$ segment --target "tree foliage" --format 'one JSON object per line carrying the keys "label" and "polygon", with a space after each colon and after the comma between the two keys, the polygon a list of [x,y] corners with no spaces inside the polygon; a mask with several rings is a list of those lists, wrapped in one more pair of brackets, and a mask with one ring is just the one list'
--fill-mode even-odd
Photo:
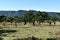
{"label": "tree foliage", "polygon": [[16,14],[12,17],[4,16],[0,16],[0,22],[5,22],[3,21],[8,22],[12,22],[10,23],[15,22],[15,26],[17,27],[17,23],[20,22],[18,23],[23,22],[24,22],[24,25],[28,23],[32,23],[35,27],[35,22],[38,22],[39,24],[42,23],[47,20],[47,21],[51,26],[52,21],[55,25],[55,23],[57,20],[57,18],[53,16],[48,16],[48,12],[40,11],[36,11],[34,14],[33,10],[28,10],[30,11],[27,11],[23,14],[25,15],[19,16],[17,15],[18,13],[19,12],[15,13]]}

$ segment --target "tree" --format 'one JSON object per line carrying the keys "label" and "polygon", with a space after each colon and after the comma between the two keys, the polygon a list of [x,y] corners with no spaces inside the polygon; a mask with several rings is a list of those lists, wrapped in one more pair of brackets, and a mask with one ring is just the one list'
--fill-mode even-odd
{"label": "tree", "polygon": [[7,21],[11,23],[11,26],[14,21],[14,18],[12,17],[8,17],[8,20]]}
{"label": "tree", "polygon": [[59,19],[53,16],[52,19],[52,20],[55,26],[57,20]]}
{"label": "tree", "polygon": [[32,20],[31,18],[31,22],[33,23],[33,26],[35,26],[36,16],[37,15],[33,15]]}
{"label": "tree", "polygon": [[59,16],[57,20],[60,22],[60,12],[56,14]]}
{"label": "tree", "polygon": [[6,26],[6,24],[5,24],[7,20],[7,16],[2,15],[1,17],[0,15],[0,21],[3,22],[3,26]]}
{"label": "tree", "polygon": [[16,28],[17,27],[18,17],[19,16],[15,16],[13,17],[15,24]]}
{"label": "tree", "polygon": [[59,19],[54,16],[49,16],[48,19],[50,26],[53,21],[54,24],[55,25],[57,20]]}
{"label": "tree", "polygon": [[51,25],[53,21],[52,18],[53,20],[53,16],[48,16],[48,20],[47,18],[48,21],[47,22]]}
{"label": "tree", "polygon": [[27,17],[25,15],[21,17],[24,19],[22,20],[24,23],[25,26],[27,23]]}
{"label": "tree", "polygon": [[23,16],[18,16],[18,21],[16,22],[20,22],[18,23],[23,22]]}
{"label": "tree", "polygon": [[36,18],[39,23],[39,24],[44,22],[44,19],[45,21],[47,17],[47,13],[46,12],[42,12],[38,11],[36,15]]}
{"label": "tree", "polygon": [[19,15],[18,17],[18,12],[16,12],[13,18],[15,23],[16,28],[17,26],[18,19]]}
{"label": "tree", "polygon": [[42,19],[41,23],[42,22],[43,25],[43,22],[47,20],[48,16],[48,12],[42,11],[44,12],[41,12]]}
{"label": "tree", "polygon": [[8,22],[12,23],[14,20],[14,18],[12,17],[8,17]]}
{"label": "tree", "polygon": [[28,21],[30,23],[33,17],[33,12],[34,11],[30,10],[26,12],[23,17],[24,19],[24,26]]}

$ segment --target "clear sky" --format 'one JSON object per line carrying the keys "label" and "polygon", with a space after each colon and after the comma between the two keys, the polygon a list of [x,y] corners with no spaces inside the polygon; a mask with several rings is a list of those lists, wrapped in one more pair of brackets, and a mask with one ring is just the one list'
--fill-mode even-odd
{"label": "clear sky", "polygon": [[34,10],[48,11],[56,11],[60,12],[60,0],[0,0],[0,10],[31,10],[29,9]]}

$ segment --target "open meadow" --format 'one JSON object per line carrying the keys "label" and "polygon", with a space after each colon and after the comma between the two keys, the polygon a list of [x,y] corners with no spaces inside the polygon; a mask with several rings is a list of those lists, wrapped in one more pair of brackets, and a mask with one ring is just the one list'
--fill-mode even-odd
{"label": "open meadow", "polygon": [[[25,25],[24,25],[20,23],[19,23],[17,27],[15,27],[14,23],[10,24],[11,23],[6,23],[6,27],[2,27],[4,26],[0,23],[0,30],[4,30],[4,31],[7,30],[16,30],[16,32],[10,32],[12,33],[7,32],[9,31],[1,33],[0,37],[1,36],[4,40],[12,40],[18,38],[26,38],[34,36],[34,37],[39,38],[43,38],[41,39],[46,40],[48,38],[59,38],[60,36],[60,23],[58,22],[56,22],[56,25],[53,25],[52,23],[51,27],[48,23],[43,23],[42,25],[38,25],[34,26],[28,23]],[[20,26],[20,24],[21,24],[21,25]],[[2,31],[0,31],[0,32],[1,32]]]}

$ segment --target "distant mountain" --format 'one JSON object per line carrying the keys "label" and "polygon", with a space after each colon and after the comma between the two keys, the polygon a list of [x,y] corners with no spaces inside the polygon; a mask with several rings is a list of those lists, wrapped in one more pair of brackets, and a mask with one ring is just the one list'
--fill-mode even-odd
{"label": "distant mountain", "polygon": [[0,16],[4,15],[5,16],[15,16],[13,15],[17,12],[15,11],[0,11]]}
{"label": "distant mountain", "polygon": [[18,16],[20,16],[25,15],[23,14],[27,11],[25,10],[19,10],[18,12]]}
{"label": "distant mountain", "polygon": [[[20,10],[16,11],[0,11],[0,16],[4,15],[5,16],[12,16],[16,15],[21,16],[25,14],[26,10]],[[60,17],[57,13],[59,12],[48,12],[49,17],[50,16],[54,16],[58,18],[60,18]],[[33,10],[32,10],[35,15],[37,11]]]}
{"label": "distant mountain", "polygon": [[60,17],[57,13],[59,12],[48,12],[49,17],[50,16],[53,16],[59,18],[60,18]]}

